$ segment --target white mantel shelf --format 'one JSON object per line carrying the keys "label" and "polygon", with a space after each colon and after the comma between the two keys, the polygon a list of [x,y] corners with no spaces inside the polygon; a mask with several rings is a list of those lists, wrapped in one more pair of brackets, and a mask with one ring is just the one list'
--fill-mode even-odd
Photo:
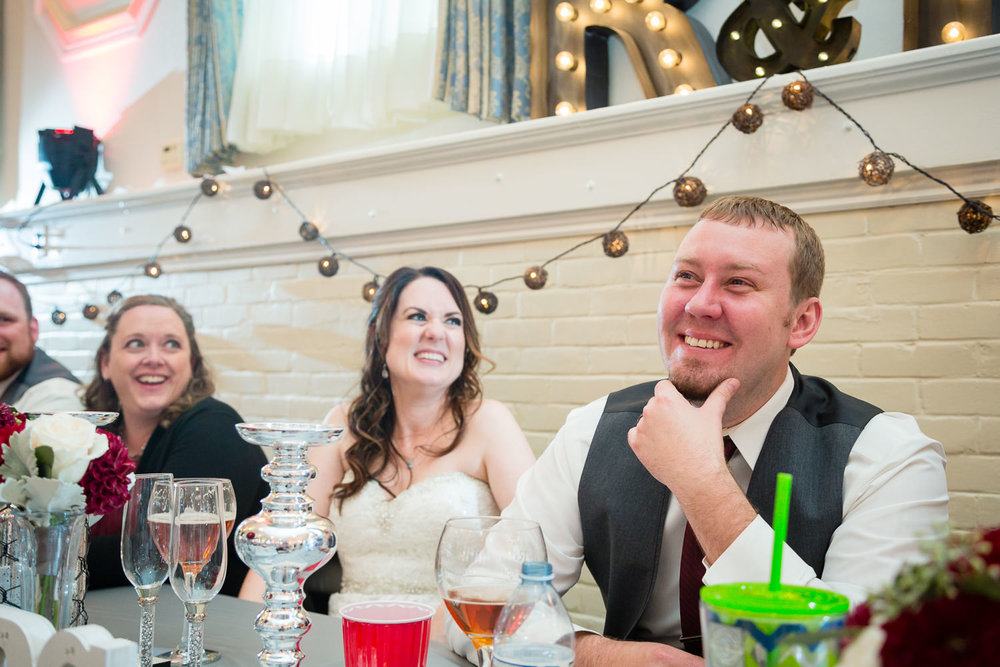
{"label": "white mantel shelf", "polygon": [[[699,91],[687,96],[669,96],[590,111],[565,118],[547,118],[374,149],[358,150],[268,168],[268,172],[337,250],[360,259],[393,252],[598,233],[607,230],[656,187],[676,177],[760,81],[747,81]],[[900,153],[971,198],[1000,193],[1000,34],[989,37],[808,71],[809,80],[863,124],[883,149]],[[796,113],[781,105],[780,91],[796,75],[781,75],[767,82],[754,100],[766,113],[763,128],[748,137],[729,127],[690,172],[705,181],[710,197],[732,193],[754,193],[778,200],[804,214],[946,200],[952,193],[897,162],[893,181],[880,189],[867,186],[856,177],[857,163],[872,148],[862,134],[818,96],[811,110]],[[40,211],[25,210],[0,213],[0,225],[12,230],[29,221],[18,234],[26,241],[47,230],[57,251],[26,258],[28,282],[120,276],[132,272],[169,235],[198,191],[197,180],[186,184],[135,193],[63,202]],[[252,186],[264,173],[258,169],[219,178],[227,186],[217,198],[201,198],[186,222],[195,236],[189,245],[167,240],[159,257],[165,271],[177,272],[315,260],[327,253],[316,243],[303,243],[297,234],[300,218],[276,197],[263,202],[252,196]],[[625,226],[625,230],[690,223],[696,212],[676,206],[667,187]]]}

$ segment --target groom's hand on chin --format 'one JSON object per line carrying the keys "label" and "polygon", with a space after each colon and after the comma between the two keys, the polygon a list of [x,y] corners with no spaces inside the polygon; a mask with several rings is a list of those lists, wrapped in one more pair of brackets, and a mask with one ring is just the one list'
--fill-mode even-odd
{"label": "groom's hand on chin", "polygon": [[617,667],[644,667],[649,666],[672,667],[704,667],[704,660],[673,647],[653,642],[638,642],[614,640],[592,633],[576,632],[575,667],[606,667],[610,665]]}

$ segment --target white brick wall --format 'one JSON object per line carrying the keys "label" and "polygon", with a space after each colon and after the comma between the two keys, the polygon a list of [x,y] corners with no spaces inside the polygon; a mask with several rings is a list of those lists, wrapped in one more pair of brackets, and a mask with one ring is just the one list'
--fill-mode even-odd
{"label": "white brick wall", "polygon": [[[996,226],[974,237],[957,228],[954,201],[943,202],[806,216],[820,232],[827,250],[828,277],[824,293],[824,321],[818,338],[794,357],[802,372],[824,375],[860,397],[888,409],[913,413],[927,433],[943,441],[949,455],[948,473],[954,525],[963,529],[1000,522],[1000,229]],[[632,250],[620,259],[605,258],[596,242],[549,267],[549,283],[542,291],[530,291],[518,280],[498,287],[500,306],[492,316],[477,315],[485,351],[498,365],[483,381],[488,395],[509,404],[537,453],[542,451],[571,408],[632,382],[659,377],[663,373],[656,345],[654,308],[682,230],[668,227],[629,232]],[[312,260],[298,265],[166,275],[156,281],[139,277],[121,291],[129,295],[151,290],[173,296],[192,309],[202,345],[217,375],[220,395],[248,419],[317,420],[356,388],[367,305],[360,297],[361,287],[371,277],[346,264],[335,278],[319,278]],[[432,261],[452,271],[465,283],[477,283],[519,273],[581,239],[561,239],[364,258],[384,275],[400,264],[423,265]],[[40,344],[87,377],[102,324],[71,317],[65,327],[56,328],[39,312],[43,332]],[[603,605],[588,576],[566,598],[580,621],[600,628]],[[46,283],[32,288],[37,301],[60,302],[68,295],[100,294],[120,285],[111,280],[72,284]],[[1000,198],[988,201],[998,211]]]}

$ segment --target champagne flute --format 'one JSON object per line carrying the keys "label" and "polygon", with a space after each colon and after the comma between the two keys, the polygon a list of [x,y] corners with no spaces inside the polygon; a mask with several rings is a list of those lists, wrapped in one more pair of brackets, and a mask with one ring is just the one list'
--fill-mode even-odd
{"label": "champagne flute", "polygon": [[161,586],[168,576],[167,551],[154,538],[150,517],[151,510],[167,508],[169,521],[170,484],[173,475],[166,473],[136,475],[128,500],[123,509],[120,555],[124,573],[136,590],[141,611],[139,639],[139,666],[148,667],[152,664],[152,653],[155,615],[155,606]]}
{"label": "champagne flute", "polygon": [[435,568],[439,589],[449,612],[476,649],[480,667],[487,667],[491,664],[494,627],[505,604],[520,581],[521,564],[526,561],[547,561],[546,548],[539,525],[535,521],[494,517],[458,517],[446,522],[437,549]]}
{"label": "champagne flute", "polygon": [[227,563],[223,485],[217,481],[193,481],[178,481],[173,484],[172,527],[170,534],[170,579],[172,588],[183,603],[190,628],[185,650],[184,664],[193,667],[201,667],[203,651],[203,627],[206,606],[217,594],[224,581]]}
{"label": "champagne flute", "polygon": [[[227,542],[234,526],[236,515],[236,499],[231,480],[224,478],[182,478],[177,481],[212,482],[218,482],[222,484],[223,490],[225,530],[225,538]],[[168,658],[173,662],[183,663],[185,656],[184,649],[188,642],[190,631],[190,625],[185,615],[180,643],[173,650],[162,653],[159,657]],[[220,659],[221,655],[218,651],[210,649],[203,649],[202,664],[214,663]]]}

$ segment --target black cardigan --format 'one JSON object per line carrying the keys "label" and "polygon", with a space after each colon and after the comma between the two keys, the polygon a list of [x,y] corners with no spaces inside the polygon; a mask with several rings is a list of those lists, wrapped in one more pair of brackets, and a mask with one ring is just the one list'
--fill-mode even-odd
{"label": "black cardigan", "polygon": [[[136,473],[171,472],[175,478],[192,477],[215,477],[231,479],[237,501],[236,525],[260,510],[260,500],[268,493],[268,484],[260,478],[260,469],[268,462],[262,449],[241,439],[233,425],[244,421],[232,407],[209,396],[183,414],[168,428],[158,426],[149,439],[137,466]],[[123,572],[120,561],[120,534],[92,537],[88,557],[91,589],[130,585]],[[246,566],[236,555],[232,534],[229,538],[227,576],[220,593],[237,596],[247,570]]]}

